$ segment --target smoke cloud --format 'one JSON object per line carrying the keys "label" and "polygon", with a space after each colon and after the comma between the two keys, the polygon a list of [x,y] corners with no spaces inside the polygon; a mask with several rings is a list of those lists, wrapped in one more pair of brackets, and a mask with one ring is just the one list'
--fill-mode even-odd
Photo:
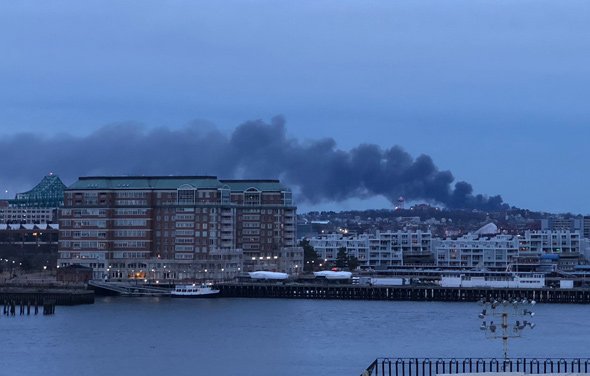
{"label": "smoke cloud", "polygon": [[400,195],[409,200],[418,200],[442,204],[449,208],[477,209],[490,211],[507,208],[500,196],[475,195],[470,184],[462,181],[456,182],[451,172],[439,170],[430,157],[424,154],[414,158],[397,145],[386,149],[373,144],[362,144],[349,151],[338,149],[333,138],[304,142],[287,137],[284,118],[275,116],[270,123],[259,121],[246,122],[227,135],[209,125],[196,123],[181,129],[160,128],[148,130],[137,124],[106,125],[88,136],[56,135],[49,138],[24,132],[0,140],[0,189],[15,189],[28,190],[50,171],[59,175],[66,184],[74,182],[79,176],[102,175],[215,175],[221,178],[278,178],[295,189],[298,200],[312,203],[341,201],[350,198],[366,198],[381,195],[395,203]]}

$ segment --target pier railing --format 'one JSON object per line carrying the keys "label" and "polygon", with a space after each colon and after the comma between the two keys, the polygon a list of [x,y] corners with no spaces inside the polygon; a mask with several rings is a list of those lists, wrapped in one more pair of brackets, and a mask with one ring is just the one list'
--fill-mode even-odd
{"label": "pier railing", "polygon": [[590,358],[513,358],[509,359],[497,358],[459,358],[455,359],[445,358],[377,358],[360,376],[434,376],[442,374],[451,374],[497,372],[517,372],[529,374],[568,373],[590,373]]}

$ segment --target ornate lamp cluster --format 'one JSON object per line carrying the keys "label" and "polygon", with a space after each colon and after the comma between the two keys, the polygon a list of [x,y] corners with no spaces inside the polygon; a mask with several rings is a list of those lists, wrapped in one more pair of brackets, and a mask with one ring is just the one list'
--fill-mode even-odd
{"label": "ornate lamp cluster", "polygon": [[[503,345],[504,358],[508,359],[508,338],[517,338],[521,336],[521,332],[527,327],[533,329],[536,325],[530,321],[530,318],[534,317],[535,313],[530,310],[536,303],[534,300],[522,299],[504,299],[502,300],[482,298],[478,303],[483,307],[478,316],[483,321],[479,328],[486,333],[486,337],[492,339],[502,339]],[[495,324],[494,320],[499,323]]]}

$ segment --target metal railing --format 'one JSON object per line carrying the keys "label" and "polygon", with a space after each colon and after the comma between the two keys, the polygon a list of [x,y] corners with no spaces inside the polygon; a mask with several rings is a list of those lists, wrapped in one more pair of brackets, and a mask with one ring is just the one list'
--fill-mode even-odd
{"label": "metal railing", "polygon": [[360,376],[434,376],[440,374],[450,374],[496,372],[520,372],[530,374],[563,373],[590,373],[590,358],[514,358],[510,359],[494,358],[377,358]]}

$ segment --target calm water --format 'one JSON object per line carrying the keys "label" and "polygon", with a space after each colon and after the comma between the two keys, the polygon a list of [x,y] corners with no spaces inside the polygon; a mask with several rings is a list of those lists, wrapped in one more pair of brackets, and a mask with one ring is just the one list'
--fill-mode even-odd
{"label": "calm water", "polygon": [[[501,343],[497,340],[490,340],[478,329],[480,321],[477,317],[480,308],[477,304],[448,303],[284,300],[260,299],[177,300],[167,298],[99,298],[94,306],[58,307],[55,317],[0,317],[1,339],[0,374],[45,375],[201,375],[358,375],[377,356],[501,356]],[[573,305],[537,305],[535,309],[537,327],[511,343],[510,356],[586,357],[590,355],[590,307]]]}

